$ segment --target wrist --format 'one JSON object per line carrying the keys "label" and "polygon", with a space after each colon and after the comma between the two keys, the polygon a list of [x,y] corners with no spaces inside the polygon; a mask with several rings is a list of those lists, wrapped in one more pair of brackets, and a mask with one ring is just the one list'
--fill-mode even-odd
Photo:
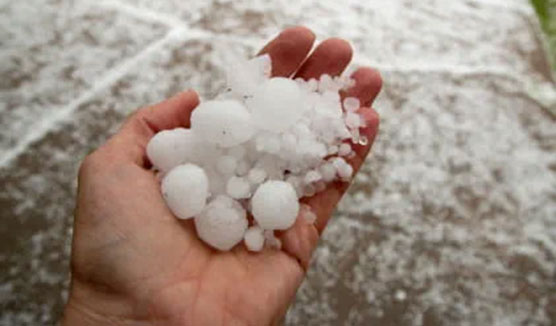
{"label": "wrist", "polygon": [[61,325],[66,326],[82,325],[84,326],[107,325],[152,325],[147,315],[146,311],[140,312],[135,305],[120,296],[116,295],[99,292],[82,285],[73,283],[71,288],[69,297],[64,309]]}

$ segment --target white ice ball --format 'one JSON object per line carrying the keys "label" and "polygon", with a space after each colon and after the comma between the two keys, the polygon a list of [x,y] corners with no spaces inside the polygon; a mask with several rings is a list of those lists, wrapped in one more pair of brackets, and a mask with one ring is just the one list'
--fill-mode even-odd
{"label": "white ice ball", "polygon": [[311,170],[306,173],[306,174],[303,181],[307,184],[314,183],[315,183],[323,179],[323,177],[319,171],[313,170]]}
{"label": "white ice ball", "polygon": [[247,110],[244,105],[237,101],[231,100],[215,100],[201,103],[193,112],[191,116],[191,127],[194,133],[202,137],[205,141],[215,143],[222,147],[231,147],[245,142],[253,136],[254,130],[251,115]]}
{"label": "white ice ball", "polygon": [[233,198],[238,199],[248,198],[250,195],[250,184],[246,178],[242,177],[232,176],[228,181],[226,187],[226,191],[229,196]]}
{"label": "white ice ball", "polygon": [[352,112],[348,112],[346,113],[345,122],[346,126],[351,129],[356,128],[358,128],[362,126],[362,123],[360,115],[356,113]]}
{"label": "white ice ball", "polygon": [[247,104],[253,115],[253,121],[261,129],[277,132],[283,131],[295,123],[301,116],[305,108],[300,88],[296,82],[290,79],[281,77],[268,79],[261,87],[247,103]]}
{"label": "white ice ball", "polygon": [[213,199],[205,208],[200,215],[195,218],[195,224],[198,236],[205,242],[211,246],[222,251],[229,250],[242,240],[246,231],[248,226],[248,222],[246,217],[246,213],[241,204],[229,197],[222,195]]}
{"label": "white ice ball", "polygon": [[341,156],[346,156],[350,154],[352,150],[351,146],[347,143],[343,143],[339,146],[338,155]]}
{"label": "white ice ball", "polygon": [[325,182],[329,182],[333,180],[335,177],[337,172],[336,168],[332,163],[328,162],[320,166],[319,170]]}
{"label": "white ice ball", "polygon": [[254,168],[249,171],[247,178],[252,185],[257,185],[263,182],[267,176],[267,174],[265,170],[261,168]]}
{"label": "white ice ball", "polygon": [[234,157],[230,155],[225,155],[223,156],[218,158],[216,166],[218,171],[223,174],[226,175],[230,175],[234,173],[237,167],[237,159]]}
{"label": "white ice ball", "polygon": [[230,64],[226,72],[227,84],[232,94],[237,97],[242,99],[247,97],[251,97],[257,90],[257,89],[264,81],[270,77],[271,69],[270,55],[264,54],[266,55],[259,56],[245,62],[241,60],[233,64]]}
{"label": "white ice ball", "polygon": [[305,204],[300,207],[300,214],[303,218],[308,224],[315,224],[315,223],[317,220],[317,216],[310,206]]}
{"label": "white ice ball", "polygon": [[154,135],[149,142],[146,149],[147,155],[152,164],[160,171],[167,172],[176,166],[189,162],[191,158],[195,157],[194,150],[195,142],[193,133],[188,129],[180,128],[169,130],[163,130]]}
{"label": "white ice ball", "polygon": [[264,243],[265,238],[264,237],[263,229],[258,226],[252,226],[245,232],[244,239],[245,244],[248,250],[257,252],[262,250]]}
{"label": "white ice ball", "polygon": [[163,196],[170,210],[180,219],[187,219],[199,214],[205,206],[208,193],[209,182],[204,170],[197,166],[192,164],[180,165],[171,170],[163,179],[161,187]]}
{"label": "white ice ball", "polygon": [[343,100],[344,109],[348,112],[354,112],[358,110],[360,106],[360,100],[354,97],[348,97]]}
{"label": "white ice ball", "polygon": [[264,183],[257,189],[251,200],[252,211],[254,218],[261,227],[266,230],[283,230],[287,229],[293,225],[297,216],[299,209],[299,204],[295,189],[288,182],[271,180]]}
{"label": "white ice ball", "polygon": [[332,162],[332,163],[336,169],[338,175],[341,179],[346,180],[352,177],[353,173],[353,167],[342,158],[334,158]]}
{"label": "white ice ball", "polygon": [[225,176],[224,176],[219,172],[215,169],[210,168],[206,168],[205,171],[209,181],[209,195],[212,196],[223,194],[226,192],[227,180]]}

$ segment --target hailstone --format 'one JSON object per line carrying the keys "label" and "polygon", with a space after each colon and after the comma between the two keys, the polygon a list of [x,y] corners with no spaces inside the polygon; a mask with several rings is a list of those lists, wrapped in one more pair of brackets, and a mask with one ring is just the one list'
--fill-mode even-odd
{"label": "hailstone", "polygon": [[196,216],[194,221],[198,236],[205,242],[215,248],[222,251],[229,250],[242,240],[247,229],[248,223],[245,210],[237,201],[225,195],[221,195],[214,198],[205,208],[200,215]]}
{"label": "hailstone", "polygon": [[226,187],[226,191],[229,196],[233,198],[238,199],[248,198],[250,195],[250,185],[246,178],[233,176],[228,181]]}
{"label": "hailstone", "polygon": [[222,147],[231,147],[245,142],[253,136],[254,130],[251,115],[247,110],[243,104],[238,101],[232,100],[215,100],[201,103],[193,112],[191,116],[191,128],[193,132],[201,137],[206,141],[215,143]]}
{"label": "hailstone", "polygon": [[162,194],[168,206],[175,216],[181,219],[187,219],[199,214],[205,206],[208,193],[209,182],[207,176],[202,168],[192,164],[180,165],[171,170],[164,178],[161,185]]}
{"label": "hailstone", "polygon": [[360,105],[360,101],[356,98],[352,97],[348,97],[343,100],[344,109],[348,112],[354,112],[359,109]]}
{"label": "hailstone", "polygon": [[188,129],[180,128],[169,130],[164,130],[154,135],[149,142],[146,149],[147,155],[152,164],[159,170],[163,172],[167,172],[176,166],[184,163],[194,157],[195,157],[194,148],[195,142],[193,133]]}
{"label": "hailstone", "polygon": [[251,226],[245,233],[244,237],[244,241],[246,246],[249,251],[261,251],[263,247],[265,238],[264,237],[263,229],[258,226]]}
{"label": "hailstone", "polygon": [[287,229],[293,225],[297,216],[299,209],[299,204],[296,192],[292,185],[284,181],[270,180],[259,186],[256,191],[251,200],[252,212],[254,218],[261,227],[266,230],[283,230]]}
{"label": "hailstone", "polygon": [[234,96],[241,98],[247,98],[252,96],[257,90],[258,86],[270,77],[271,67],[270,56],[266,54],[254,58],[246,62],[240,62],[228,66],[226,75],[227,79],[227,85]]}
{"label": "hailstone", "polygon": [[[325,75],[306,81],[300,78],[293,80],[281,77],[271,77],[270,56],[264,55],[245,62],[239,60],[228,65],[226,91],[218,95],[213,100],[203,101],[191,114],[191,129],[180,128],[162,131],[153,137],[147,146],[147,154],[155,169],[161,171],[156,175],[161,180],[161,189],[168,207],[179,219],[194,218],[196,230],[200,239],[218,250],[229,250],[243,240],[249,251],[260,251],[265,246],[280,249],[281,243],[273,231],[289,229],[298,217],[308,223],[314,223],[316,219],[314,212],[300,207],[299,198],[312,196],[326,189],[327,185],[335,180],[349,181],[355,171],[346,160],[355,155],[352,144],[364,145],[368,141],[359,130],[366,123],[359,113],[360,101],[353,97],[342,99],[339,91],[354,86],[353,81],[346,76],[336,77]],[[253,222],[250,228],[247,213],[253,214]]]}
{"label": "hailstone", "polygon": [[277,77],[268,80],[262,85],[260,90],[254,94],[253,98],[246,102],[253,115],[254,122],[259,128],[270,131],[278,132],[283,131],[295,123],[303,113],[304,109],[301,90],[296,82],[288,78]]}

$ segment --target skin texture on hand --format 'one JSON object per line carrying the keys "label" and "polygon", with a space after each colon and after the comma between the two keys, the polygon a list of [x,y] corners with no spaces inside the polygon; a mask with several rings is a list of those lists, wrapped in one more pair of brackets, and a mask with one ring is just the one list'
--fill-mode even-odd
{"label": "skin texture on hand", "polygon": [[[192,220],[182,221],[175,218],[166,206],[161,194],[159,182],[151,169],[144,149],[150,139],[159,130],[190,126],[189,116],[200,100],[194,91],[186,91],[156,105],[138,110],[108,142],[85,159],[79,172],[79,183],[71,261],[72,277],[70,295],[64,312],[63,325],[272,325],[280,323],[301,284],[313,250],[336,205],[348,187],[347,183],[335,182],[313,197],[303,200],[317,215],[315,226],[299,221],[290,229],[279,233],[283,245],[282,250],[266,249],[259,253],[249,253],[242,243],[229,252],[220,252],[210,248],[197,238]],[[351,61],[352,51],[348,43],[340,39],[329,39],[322,42],[310,53],[316,36],[303,26],[285,30],[261,50],[260,54],[267,53],[271,56],[273,76],[317,78],[322,74],[339,75]],[[367,154],[378,130],[378,115],[370,107],[381,87],[380,74],[369,68],[359,68],[353,75],[356,85],[341,96],[356,96],[363,105],[359,112],[365,117],[366,127],[360,132],[369,139],[368,146],[354,145],[356,155],[350,162],[357,171]]]}

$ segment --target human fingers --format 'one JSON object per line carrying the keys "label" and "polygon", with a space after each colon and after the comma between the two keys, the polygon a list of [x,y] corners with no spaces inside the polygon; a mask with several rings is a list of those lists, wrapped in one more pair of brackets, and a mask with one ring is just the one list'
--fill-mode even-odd
{"label": "human fingers", "polygon": [[315,37],[314,33],[308,28],[301,26],[296,26],[283,31],[266,45],[263,48],[258,54],[259,55],[267,54],[271,57],[272,67],[272,77],[287,77],[293,74],[299,67],[306,58],[312,47]]}
{"label": "human fingers", "polygon": [[367,67],[363,67],[356,70],[350,77],[355,81],[355,85],[348,90],[340,92],[342,99],[349,97],[354,97],[358,99],[361,107],[371,107],[373,102],[381,90],[382,84],[382,79],[380,74],[377,70]]}
{"label": "human fingers", "polygon": [[[316,214],[316,221],[312,223],[307,222],[302,215],[307,213],[302,209],[293,227],[285,231],[280,235],[283,245],[283,249],[292,256],[297,258],[302,267],[307,268],[313,251],[316,247],[319,238],[330,218],[336,206],[349,186],[350,182],[343,182],[337,181],[328,185],[326,189],[309,198],[302,199],[302,203],[309,206],[312,213]],[[366,126],[360,130],[360,136],[368,138],[368,143],[364,145],[352,145],[355,155],[351,158],[347,160],[354,169],[354,175],[359,170],[369,152],[378,131],[379,119],[378,114],[373,110],[369,108],[361,108],[360,113],[364,118],[366,122]]]}
{"label": "human fingers", "polygon": [[331,38],[320,43],[298,70],[295,75],[295,78],[302,78],[306,80],[313,78],[319,79],[321,75],[326,74],[333,76],[340,75],[348,65],[352,57],[352,49],[349,43],[343,39],[335,38]]}

